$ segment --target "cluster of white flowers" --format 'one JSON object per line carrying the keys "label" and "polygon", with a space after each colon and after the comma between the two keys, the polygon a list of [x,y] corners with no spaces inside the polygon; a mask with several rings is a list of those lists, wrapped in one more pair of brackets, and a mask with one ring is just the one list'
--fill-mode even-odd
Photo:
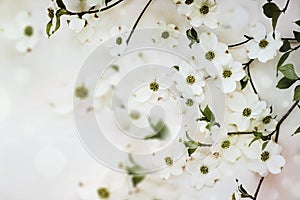
{"label": "cluster of white flowers", "polygon": [[[241,45],[227,45],[219,39],[220,33],[213,30],[219,27],[218,12],[218,5],[215,0],[172,0],[177,6],[177,12],[187,18],[194,31],[189,38],[188,33],[178,28],[176,24],[166,22],[161,20],[156,24],[158,28],[156,32],[152,34],[151,43],[171,50],[178,48],[180,35],[186,33],[191,42],[189,46],[195,54],[191,59],[181,59],[168,68],[172,68],[172,73],[166,73],[156,74],[154,79],[150,82],[143,81],[132,94],[128,102],[122,103],[116,108],[110,108],[113,94],[120,80],[130,71],[130,67],[123,67],[113,64],[103,73],[95,94],[97,103],[101,104],[100,108],[116,109],[118,114],[125,120],[119,122],[120,127],[127,130],[135,129],[136,125],[140,127],[149,127],[156,128],[149,113],[152,107],[170,100],[179,102],[180,112],[185,120],[181,131],[186,133],[186,137],[179,138],[179,141],[173,144],[173,150],[161,154],[156,152],[152,154],[152,161],[155,166],[165,166],[154,175],[147,175],[160,183],[157,177],[166,180],[185,173],[189,174],[191,186],[197,189],[205,187],[213,187],[222,177],[222,164],[232,165],[241,159],[245,160],[249,169],[263,177],[269,173],[276,174],[280,173],[285,164],[285,159],[280,155],[281,149],[280,145],[273,141],[271,136],[276,130],[277,121],[272,113],[272,108],[256,94],[251,90],[250,86],[244,87],[240,81],[251,79],[249,69],[251,62],[255,59],[264,63],[274,58],[282,44],[279,32],[268,33],[264,25],[258,23],[250,27],[249,36],[247,36],[245,57],[250,59],[249,63],[244,64],[233,56],[230,47],[236,47]],[[143,184],[149,184],[149,180],[143,176],[140,181],[144,180],[141,185],[133,187],[129,180],[132,175],[130,171],[127,176],[111,175],[113,177],[120,177],[116,184],[112,181],[89,184],[84,182],[80,182],[80,198],[85,199],[143,199],[145,194],[154,199],[162,197],[148,194],[147,188],[143,188]],[[67,21],[70,29],[79,34],[83,42],[90,41],[94,33],[94,29],[99,17],[99,13],[91,14],[69,15]],[[130,38],[128,29],[123,25],[111,27],[110,55],[118,59],[124,54]],[[206,92],[210,83],[217,87],[218,91],[225,96],[225,122],[219,123],[209,107]],[[68,8],[77,12],[88,10],[99,10],[104,6],[106,1],[85,0],[73,2],[65,2]],[[79,91],[77,98],[84,99],[87,91]],[[162,140],[163,136],[143,138],[157,141]],[[166,128],[175,124],[165,124]],[[100,111],[96,105],[95,110]]]}

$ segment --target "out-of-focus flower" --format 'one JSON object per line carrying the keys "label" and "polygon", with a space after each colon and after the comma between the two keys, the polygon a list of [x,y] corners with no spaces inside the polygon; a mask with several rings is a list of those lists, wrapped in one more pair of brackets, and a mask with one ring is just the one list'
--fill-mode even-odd
{"label": "out-of-focus flower", "polygon": [[256,159],[252,160],[248,165],[250,170],[251,170],[260,174],[259,175],[264,177],[268,175],[269,172],[273,174],[279,174],[285,164],[285,159],[280,155],[281,147],[280,145],[270,140],[265,149],[261,151],[261,153],[257,155]]}
{"label": "out-of-focus flower", "polygon": [[121,56],[121,55],[126,48],[127,46],[126,40],[127,32],[127,28],[124,26],[114,26],[116,27],[112,27],[110,33],[111,31],[111,35],[113,38],[112,47],[110,52],[112,56],[116,57]]}
{"label": "out-of-focus flower", "polygon": [[228,120],[229,124],[231,124],[235,125],[238,131],[245,131],[250,127],[250,123],[255,119],[256,119],[259,114],[266,108],[266,102],[262,101],[259,100],[257,95],[255,94],[249,93],[245,94],[241,92],[235,92],[231,94],[229,94],[227,100],[228,106],[229,108],[232,112],[228,114]]}
{"label": "out-of-focus flower", "polygon": [[186,151],[182,143],[177,143],[167,152],[163,151],[165,152],[154,153],[153,156],[153,163],[156,165],[160,167],[164,167],[158,173],[159,176],[163,179],[167,179],[172,175],[178,176],[179,175],[183,173],[183,169],[186,163],[186,155],[184,154]]}
{"label": "out-of-focus flower", "polygon": [[4,34],[6,37],[17,41],[16,45],[16,49],[20,52],[24,53],[29,52],[33,51],[32,50],[37,44],[40,39],[40,34],[38,28],[33,24],[31,11],[30,12],[23,11],[16,15],[16,22],[14,23],[8,24],[8,26],[3,28],[4,30]]}
{"label": "out-of-focus flower", "polygon": [[177,43],[177,38],[178,38],[180,33],[177,26],[173,24],[166,24],[165,22],[161,21],[160,21],[157,23],[160,30],[156,31],[154,35],[153,36],[153,42],[158,43],[162,46],[172,48],[176,47]]}
{"label": "out-of-focus flower", "polygon": [[100,177],[94,177],[90,179],[86,180],[80,180],[79,185],[79,196],[81,200],[97,200],[101,199],[110,200],[125,200],[129,190],[129,179],[127,175],[126,174],[122,174],[115,172],[109,171],[104,176]]}
{"label": "out-of-focus flower", "polygon": [[277,32],[275,32],[275,40],[273,37],[273,33],[266,34],[266,28],[261,23],[257,23],[250,28],[250,34],[254,39],[249,42],[246,46],[248,53],[248,57],[251,59],[255,59],[257,58],[260,62],[264,63],[272,59],[276,56],[277,52],[278,49],[282,46],[282,42],[280,39],[280,34]]}

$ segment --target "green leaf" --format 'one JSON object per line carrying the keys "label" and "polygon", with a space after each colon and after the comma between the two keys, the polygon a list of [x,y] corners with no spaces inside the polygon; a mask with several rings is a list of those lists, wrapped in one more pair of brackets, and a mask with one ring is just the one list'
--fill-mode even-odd
{"label": "green leaf", "polygon": [[188,149],[188,155],[191,156],[196,150],[199,146],[199,143],[194,141],[185,141],[184,144]]}
{"label": "green leaf", "polygon": [[277,65],[277,69],[276,76],[278,76],[278,69],[286,60],[289,56],[290,54],[290,52],[285,52],[287,53],[283,54],[279,60],[278,64]]}
{"label": "green leaf", "polygon": [[281,52],[285,52],[291,49],[290,42],[288,40],[284,40],[283,43],[284,44],[280,47],[279,51]]}
{"label": "green leaf", "polygon": [[63,9],[59,9],[56,13],[55,15],[56,17],[56,25],[54,30],[53,30],[52,34],[56,32],[60,27],[60,18],[63,14],[64,15],[68,13],[67,11]]}
{"label": "green leaf", "polygon": [[265,149],[269,141],[267,141],[263,143],[262,146],[262,151]]}
{"label": "green leaf", "polygon": [[[276,29],[278,19],[282,12],[280,11],[276,11],[278,12],[275,12],[272,18],[272,23],[273,31]],[[274,39],[275,37],[275,32],[273,32],[273,37]]]}
{"label": "green leaf", "polygon": [[293,64],[288,64],[281,66],[277,69],[282,72],[285,77],[291,80],[295,80],[299,79],[299,78],[295,72],[295,70]]}
{"label": "green leaf", "polygon": [[236,200],[235,193],[232,193],[231,200]]}
{"label": "green leaf", "polygon": [[295,22],[299,27],[300,25],[300,20],[298,20]]}
{"label": "green leaf", "polygon": [[293,31],[294,36],[297,41],[300,42],[300,32],[296,31]]}
{"label": "green leaf", "polygon": [[199,147],[200,146],[198,142],[194,141],[185,141],[184,144],[187,148],[190,148],[195,149]]}
{"label": "green leaf", "polygon": [[53,24],[52,23],[52,19],[47,23],[46,28],[46,33],[49,38],[51,35],[51,28]]}
{"label": "green leaf", "polygon": [[274,13],[280,12],[280,10],[278,6],[274,3],[269,3],[271,2],[264,4],[263,7],[263,13],[269,18],[274,18],[272,17],[276,14]]}
{"label": "green leaf", "polygon": [[251,142],[250,142],[248,146],[249,146],[253,145],[251,144],[258,140],[268,141],[270,138],[267,136],[265,136],[261,133],[263,132],[253,132],[254,137]]}
{"label": "green leaf", "polygon": [[179,66],[176,65],[172,67],[178,71],[179,71]]}
{"label": "green leaf", "polygon": [[293,136],[300,133],[300,125],[296,130],[291,136]]}
{"label": "green leaf", "polygon": [[246,75],[243,79],[240,80],[241,87],[241,91],[242,90],[246,87],[249,80],[250,80],[249,76]]}
{"label": "green leaf", "polygon": [[291,80],[285,77],[283,77],[283,78],[279,80],[278,84],[276,86],[277,88],[282,89],[286,89],[288,88],[296,82],[296,80]]}
{"label": "green leaf", "polygon": [[145,176],[146,175],[135,174],[137,175],[133,175],[131,179],[133,186],[135,187],[144,180]]}
{"label": "green leaf", "polygon": [[56,0],[57,6],[62,9],[66,9],[66,7],[63,1],[61,0]]}
{"label": "green leaf", "polygon": [[198,35],[195,29],[193,28],[189,29],[186,31],[187,38],[191,41],[189,45],[190,49],[194,43],[199,43],[199,40]]}
{"label": "green leaf", "polygon": [[296,87],[294,91],[294,96],[293,100],[295,101],[299,101],[300,99],[300,85],[296,86]]}
{"label": "green leaf", "polygon": [[203,111],[201,109],[201,113],[206,117],[209,122],[211,122],[215,120],[214,114],[212,112],[208,105],[207,105]]}
{"label": "green leaf", "polygon": [[148,136],[147,136],[143,139],[147,140],[152,139],[156,139],[163,140],[167,138],[169,134],[169,130],[167,126],[166,125],[163,120],[159,120],[156,125],[152,124],[150,120],[150,124],[152,128],[155,132],[155,134]]}

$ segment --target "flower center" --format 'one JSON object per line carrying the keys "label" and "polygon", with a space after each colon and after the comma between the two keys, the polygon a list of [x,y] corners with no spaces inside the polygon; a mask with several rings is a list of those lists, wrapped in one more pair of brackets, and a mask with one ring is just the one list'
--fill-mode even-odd
{"label": "flower center", "polygon": [[83,85],[78,87],[75,89],[75,96],[81,99],[84,99],[88,97],[88,93],[89,93],[88,89],[84,86]]}
{"label": "flower center", "polygon": [[203,174],[208,174],[209,170],[208,167],[203,165],[203,166],[200,167],[200,172]]}
{"label": "flower center", "polygon": [[121,45],[122,43],[122,38],[121,37],[117,37],[116,39],[116,43],[117,45]]}
{"label": "flower center", "polygon": [[260,39],[259,46],[259,47],[264,48],[268,46],[269,42],[267,40],[263,39],[261,41]]}
{"label": "flower center", "polygon": [[243,111],[243,116],[248,117],[251,115],[252,111],[250,108],[245,108]]}
{"label": "flower center", "polygon": [[265,117],[264,116],[263,120],[262,120],[264,124],[269,124],[272,118],[270,115]]}
{"label": "flower center", "polygon": [[215,57],[215,53],[211,51],[209,51],[205,54],[205,58],[210,61],[212,61]]}
{"label": "flower center", "polygon": [[132,111],[130,114],[131,119],[134,120],[138,120],[140,117],[140,113],[137,111]]}
{"label": "flower center", "polygon": [[229,148],[231,144],[229,140],[226,140],[222,142],[221,147],[224,149],[228,149]]}
{"label": "flower center", "polygon": [[185,4],[189,5],[193,3],[195,1],[193,0],[186,0],[185,3]]}
{"label": "flower center", "polygon": [[191,85],[195,83],[196,80],[194,76],[190,75],[189,74],[186,78],[186,82]]}
{"label": "flower center", "polygon": [[203,5],[199,10],[200,13],[204,15],[206,15],[209,11],[209,7],[207,5]]}
{"label": "flower center", "polygon": [[98,196],[101,198],[99,199],[104,199],[109,198],[110,194],[110,193],[107,188],[102,187],[97,190]]}
{"label": "flower center", "polygon": [[194,103],[192,99],[187,99],[186,101],[186,105],[191,107],[192,105],[193,107],[193,103]]}
{"label": "flower center", "polygon": [[165,158],[165,162],[168,166],[172,166],[173,164],[173,159],[171,157],[167,157]]}
{"label": "flower center", "polygon": [[163,33],[162,31],[161,38],[165,39],[169,38],[170,35],[168,31],[164,31]]}
{"label": "flower center", "polygon": [[25,36],[29,36],[28,37],[32,36],[34,31],[32,26],[29,25],[24,28],[24,32]]}
{"label": "flower center", "polygon": [[225,78],[229,78],[232,74],[233,73],[229,70],[224,70],[223,73],[223,77]]}
{"label": "flower center", "polygon": [[155,82],[151,82],[149,86],[150,90],[155,91],[153,92],[157,92],[159,89],[159,84],[158,83],[154,81]]}
{"label": "flower center", "polygon": [[261,159],[263,162],[267,161],[270,157],[270,153],[267,151],[265,151],[261,153]]}

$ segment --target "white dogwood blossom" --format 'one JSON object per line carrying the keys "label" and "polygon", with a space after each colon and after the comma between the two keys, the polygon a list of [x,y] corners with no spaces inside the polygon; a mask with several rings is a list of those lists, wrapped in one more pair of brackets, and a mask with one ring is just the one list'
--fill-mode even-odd
{"label": "white dogwood blossom", "polygon": [[231,111],[228,115],[228,120],[229,124],[235,125],[238,131],[245,131],[250,127],[250,123],[257,118],[257,117],[266,107],[266,102],[262,101],[259,100],[257,95],[255,94],[249,93],[245,94],[241,92],[235,92],[233,93],[228,95],[227,101],[228,105],[228,106]]}
{"label": "white dogwood blossom", "polygon": [[193,155],[191,159],[187,161],[186,168],[187,172],[191,174],[191,185],[197,189],[200,189],[205,186],[210,187],[214,186],[217,181],[221,179],[221,173],[219,168],[218,167],[220,163],[220,160],[217,154],[210,154],[206,156],[201,152],[197,151],[193,154]]}
{"label": "white dogwood blossom", "polygon": [[217,4],[215,0],[194,0],[194,2],[188,9],[187,15],[190,20],[191,25],[196,26],[194,27],[199,27],[203,25],[213,29],[213,28],[217,28],[219,24],[217,13]]}
{"label": "white dogwood blossom", "polygon": [[[229,64],[232,59],[232,57],[228,50],[228,46],[227,45],[223,43],[219,43],[218,40],[217,36],[213,33],[207,32],[205,32],[200,35],[199,40],[200,38],[200,44],[199,46],[201,47],[198,52],[199,52],[200,59],[202,59],[202,64],[205,68],[206,71],[210,76],[215,77],[223,71],[221,66],[225,66]],[[195,45],[197,50],[198,47],[196,45]]]}
{"label": "white dogwood blossom", "polygon": [[285,159],[280,155],[279,155],[281,151],[281,146],[273,141],[269,141],[265,149],[260,152],[260,154],[256,154],[256,158],[250,162],[249,163],[249,169],[253,171],[258,173],[259,175],[264,177],[268,175],[269,172],[273,174],[279,174],[285,164]]}
{"label": "white dogwood blossom", "polygon": [[236,88],[237,82],[239,81],[246,75],[243,69],[243,67],[241,63],[237,62],[231,62],[231,63],[222,67],[223,70],[218,74],[218,78],[219,80],[217,83],[217,84],[221,89],[224,93],[228,93],[233,92]]}
{"label": "white dogwood blossom", "polygon": [[248,57],[251,59],[255,59],[257,58],[260,62],[264,63],[272,59],[276,56],[277,52],[277,50],[281,47],[282,43],[281,39],[280,38],[280,34],[277,32],[275,32],[275,39],[272,32],[267,34],[265,26],[260,23],[257,23],[250,28],[250,34],[254,39],[249,42],[246,46],[248,53]]}

